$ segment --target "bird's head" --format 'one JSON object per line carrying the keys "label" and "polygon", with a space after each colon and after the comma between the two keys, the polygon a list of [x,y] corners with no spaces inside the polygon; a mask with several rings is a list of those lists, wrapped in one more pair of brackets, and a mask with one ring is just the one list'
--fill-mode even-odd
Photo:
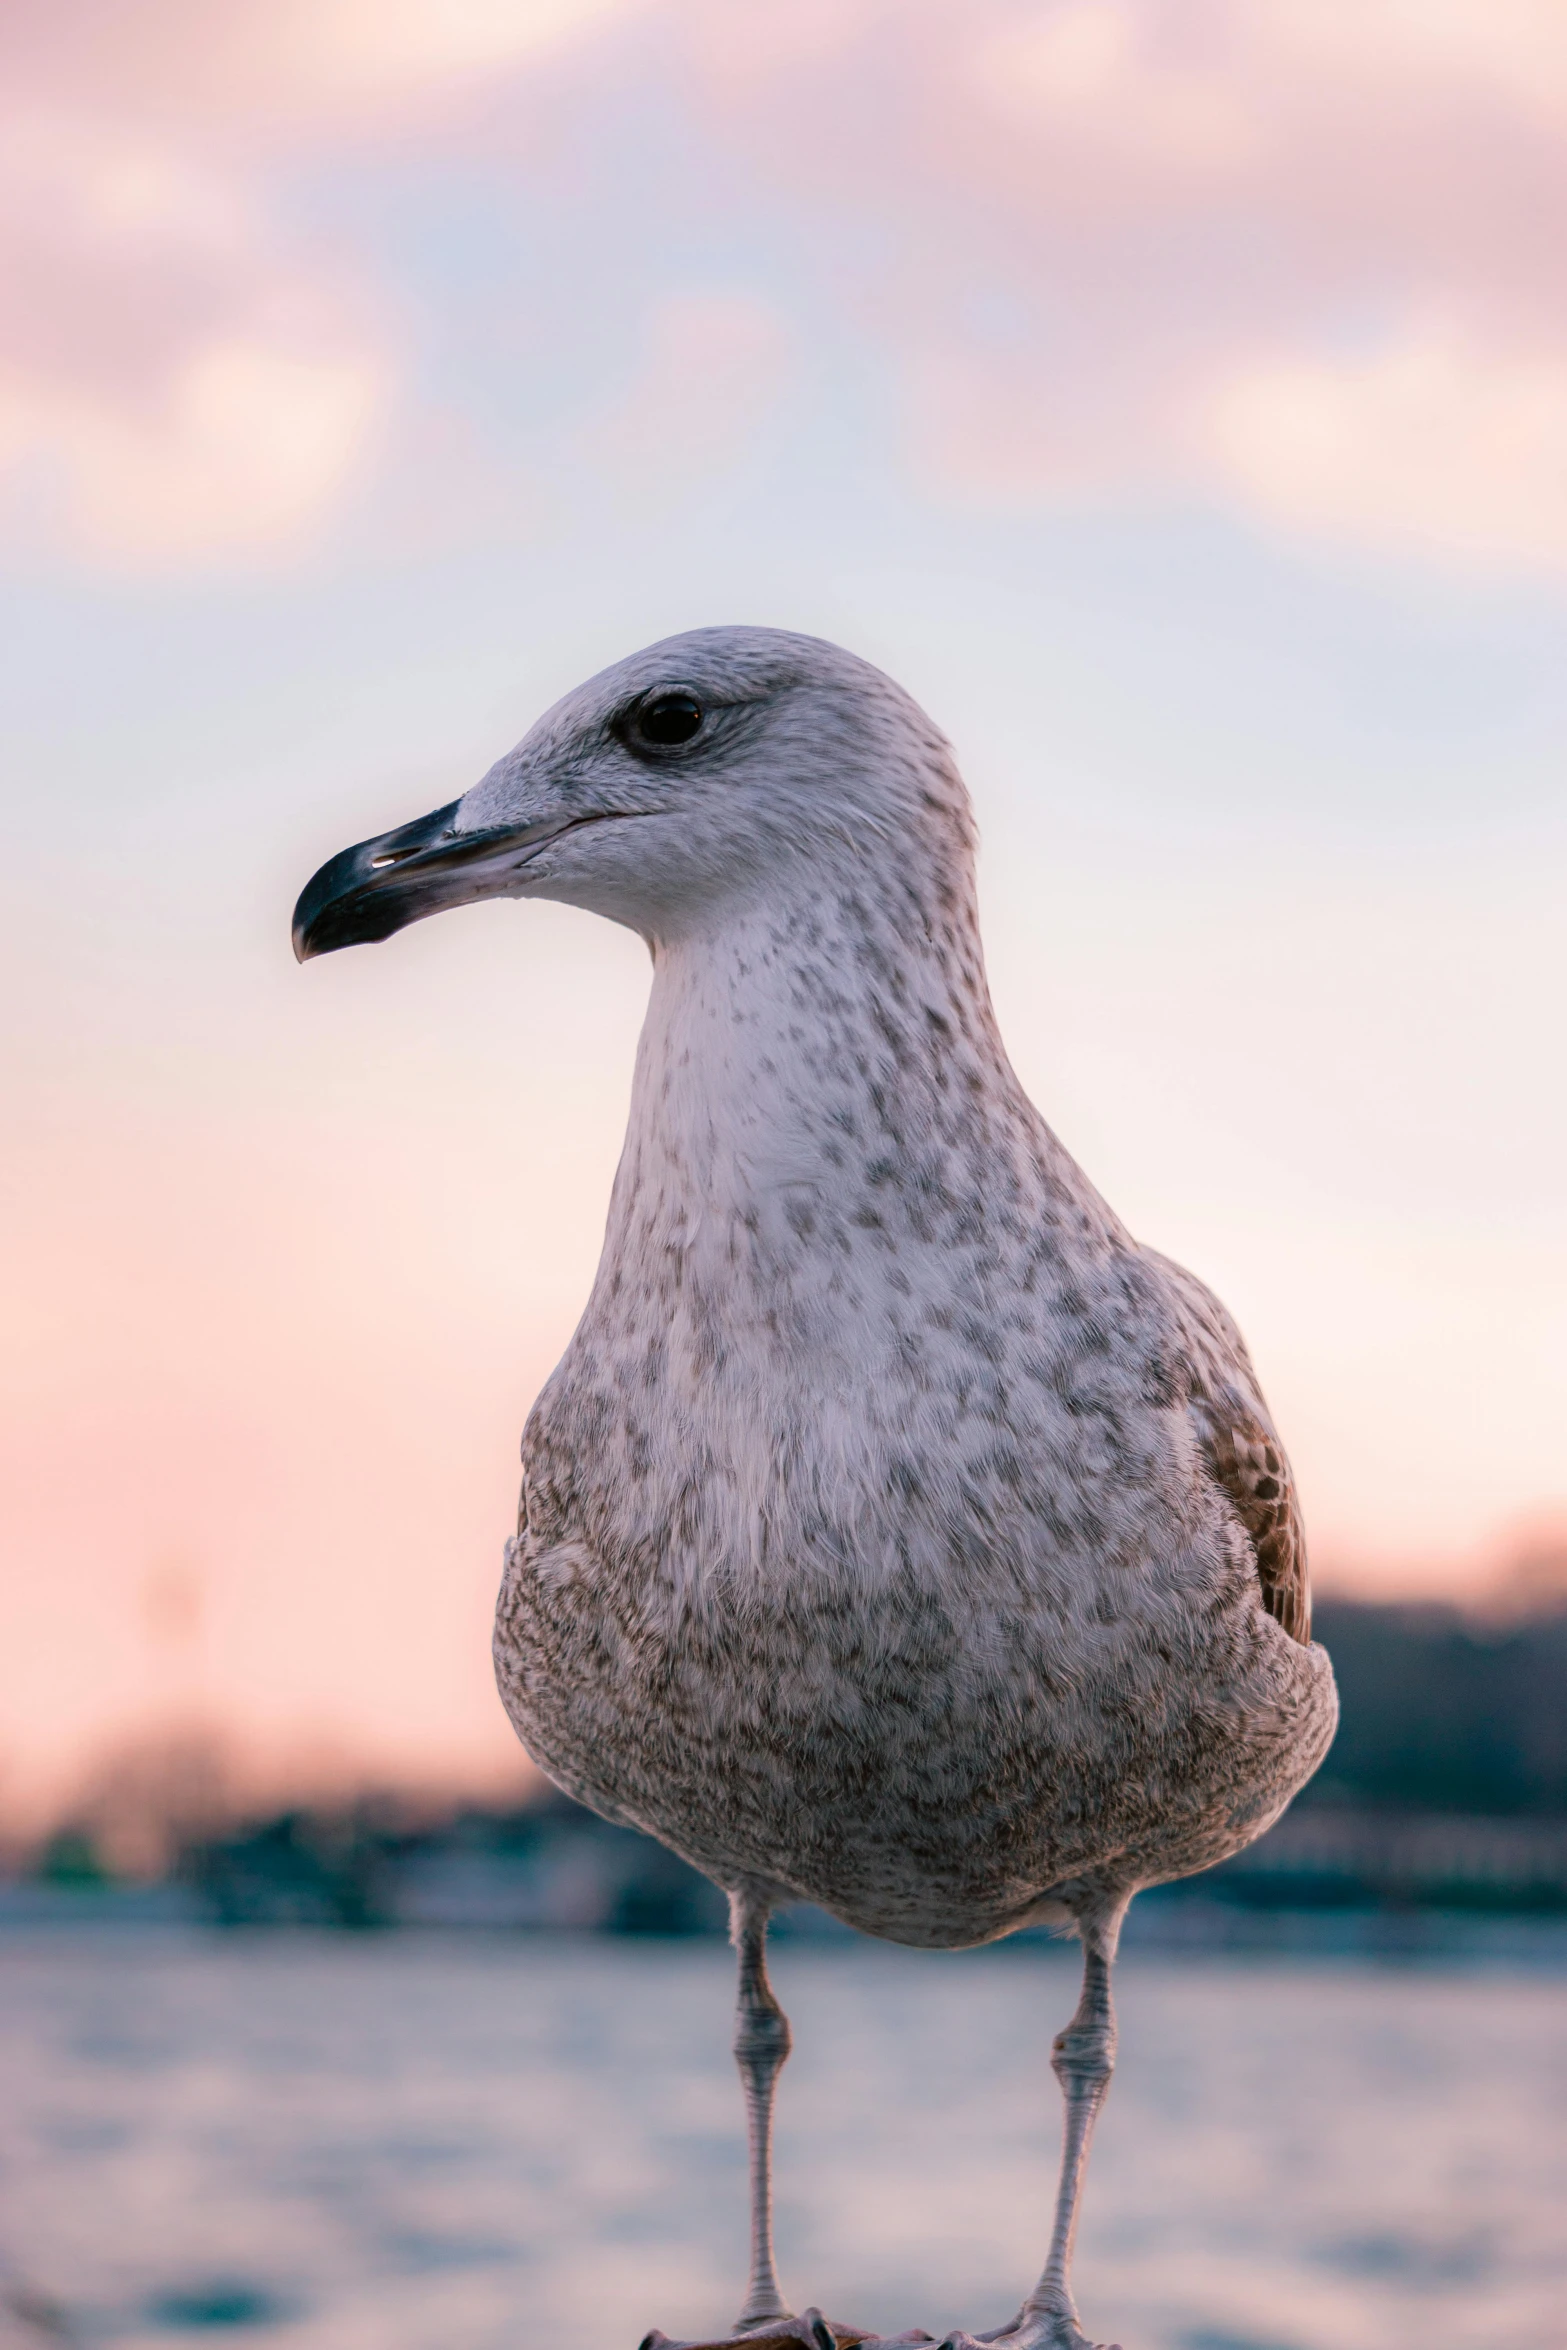
{"label": "bird's head", "polygon": [[821,640],[765,629],[729,627],[693,631],[634,654],[566,696],[466,794],[430,815],[345,850],[317,871],[297,902],[292,936],[299,960],[390,935],[437,910],[493,897],[546,897],[585,906],[659,941],[721,926],[734,906],[759,891],[777,893],[792,879],[809,890],[857,865],[965,861],[970,843],[967,800],[943,739],[904,692],[866,663]]}

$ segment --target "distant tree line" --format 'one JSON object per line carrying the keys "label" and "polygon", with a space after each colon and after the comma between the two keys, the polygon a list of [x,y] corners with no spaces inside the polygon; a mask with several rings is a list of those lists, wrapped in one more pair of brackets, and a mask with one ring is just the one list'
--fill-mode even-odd
{"label": "distant tree line", "polygon": [[1333,1749],[1302,1802],[1501,1816],[1567,1815],[1567,1608],[1516,1621],[1488,1624],[1447,1605],[1373,1605],[1333,1597],[1317,1604],[1315,1632],[1331,1652],[1341,1696],[1341,1724]]}
{"label": "distant tree line", "polygon": [[[1530,1615],[1487,1622],[1448,1606],[1367,1604],[1333,1597],[1318,1604],[1317,1631],[1333,1656],[1342,1698],[1341,1730],[1319,1775],[1269,1835],[1222,1867],[1188,1882],[1183,1895],[1252,1907],[1445,1906],[1567,1911],[1567,1607],[1557,1601]],[[95,1790],[32,1858],[31,1873],[61,1888],[159,1876],[183,1885],[205,1914],[232,1923],[526,1925],[669,1933],[721,1930],[725,1906],[711,1884],[647,1838],[604,1822],[548,1788],[521,1803],[465,1806],[381,1793],[257,1814],[223,1791],[221,1757],[169,1738],[99,1767]]]}

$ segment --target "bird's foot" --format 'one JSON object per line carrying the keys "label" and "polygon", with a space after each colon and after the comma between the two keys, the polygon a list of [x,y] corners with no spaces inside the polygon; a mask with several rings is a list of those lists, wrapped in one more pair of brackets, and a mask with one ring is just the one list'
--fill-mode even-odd
{"label": "bird's foot", "polygon": [[1120,2344],[1092,2345],[1073,2321],[1058,2313],[1021,2313],[1005,2325],[977,2336],[959,2328],[940,2340],[917,2328],[889,2337],[827,2319],[814,2307],[797,2316],[785,2315],[762,2321],[750,2328],[696,2342],[674,2341],[656,2328],[645,2336],[638,2350],[1121,2350]]}
{"label": "bird's foot", "polygon": [[811,2307],[798,2316],[790,2314],[762,2320],[742,2330],[696,2342],[676,2342],[656,2328],[645,2336],[638,2350],[863,2350],[893,2350],[893,2345],[929,2345],[933,2338],[925,2333],[911,2333],[889,2338],[868,2334],[863,2329],[825,2318],[819,2309]]}
{"label": "bird's foot", "polygon": [[1120,2344],[1091,2345],[1073,2320],[1061,2313],[1023,2311],[1006,2325],[978,2336],[959,2329],[950,2333],[936,2346],[936,2350],[1121,2350]]}

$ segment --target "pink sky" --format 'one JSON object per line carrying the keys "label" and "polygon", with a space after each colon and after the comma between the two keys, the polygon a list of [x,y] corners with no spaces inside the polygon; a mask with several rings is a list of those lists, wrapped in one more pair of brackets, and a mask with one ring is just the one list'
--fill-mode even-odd
{"label": "pink sky", "polygon": [[[278,170],[421,150],[456,154],[501,178],[523,157],[569,173],[572,117],[587,114],[620,49],[670,58],[697,95],[705,135],[810,219],[829,298],[891,358],[915,462],[997,498],[1174,484],[1298,532],[1484,565],[1560,571],[1567,562],[1567,270],[1557,226],[1567,205],[1567,22],[1550,0],[1203,0],[1172,8],[1121,0],[924,0],[720,5],[714,0],[406,0],[391,4],[54,0],[10,11],[6,76],[0,449],[18,468],[17,524],[108,560],[175,563],[275,550],[323,523],[411,415],[395,291],[279,218],[268,194]],[[752,340],[782,366],[788,320],[756,321]],[[685,375],[701,375],[698,328]]]}
{"label": "pink sky", "polygon": [[[513,1753],[487,1684],[486,1627],[525,1406],[568,1333],[592,1268],[644,983],[634,945],[564,917],[481,918],[302,976],[284,961],[287,903],[320,855],[462,787],[551,695],[642,636],[742,611],[846,635],[925,694],[957,738],[980,800],[996,993],[1024,1076],[1138,1230],[1191,1256],[1242,1312],[1300,1466],[1320,1555],[1371,1588],[1472,1585],[1515,1535],[1563,1513],[1559,1053],[1559,824],[1504,782],[1526,759],[1567,563],[1567,17],[1554,0],[747,0],[51,0],[8,10],[0,88],[0,555],[55,695],[16,723],[17,861],[10,1171],[1,1767],[16,1802],[169,1708],[208,1712],[271,1758],[334,1744],[381,1767],[493,1773]],[[1141,528],[1189,532],[1193,612],[1217,611],[1220,531],[1273,583],[1223,620],[1148,621]],[[1429,644],[1431,695],[1380,701],[1376,657],[1291,617],[1307,595]],[[1282,765],[1220,810],[1182,759],[1182,644],[1237,774],[1276,741]],[[1073,607],[1037,589],[1067,529],[1105,600],[1103,676]],[[171,1647],[146,1610],[171,1571],[201,1586],[200,1631]],[[1454,729],[1421,734],[1447,670],[1466,680]]]}

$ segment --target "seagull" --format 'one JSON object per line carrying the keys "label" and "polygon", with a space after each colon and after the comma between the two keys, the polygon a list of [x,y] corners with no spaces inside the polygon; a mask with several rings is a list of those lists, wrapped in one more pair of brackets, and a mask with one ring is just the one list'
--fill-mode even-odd
{"label": "seagull", "polygon": [[[1116,2053],[1111,1966],[1133,1893],[1217,1863],[1268,1828],[1323,1757],[1337,1722],[1331,1663],[1310,1635],[1305,1543],[1290,1469],[1235,1322],[1198,1279],[1131,1237],[1028,1100],[1002,1045],[981,958],[970,803],[947,741],[907,694],[861,658],[807,635],[736,625],[680,634],[629,657],[563,698],[460,799],[332,858],[300,896],[292,934],[300,960],[391,935],[440,909],[496,897],[565,900],[634,929],[649,945],[654,975],[599,1269],[581,1322],[526,1422],[518,1531],[507,1547],[494,1639],[499,1690],[526,1751],[573,1797],[670,1845],[727,1892],[739,1968],[735,2052],[748,2116],[752,2262],[730,2350],[832,2350],[890,2340],[786,2303],[772,2233],[772,2104],[792,2036],[766,1970],[767,1921],[779,1904],[807,1899],[873,1937],[951,1951],[1043,1924],[1081,1940],[1082,1997],[1052,2051],[1064,2103],[1063,2161],[1044,2271],[1008,2325],[945,2336],[944,2350],[1087,2350],[1069,2275],[1083,2178]],[[641,2350],[697,2350],[652,2330]]]}

